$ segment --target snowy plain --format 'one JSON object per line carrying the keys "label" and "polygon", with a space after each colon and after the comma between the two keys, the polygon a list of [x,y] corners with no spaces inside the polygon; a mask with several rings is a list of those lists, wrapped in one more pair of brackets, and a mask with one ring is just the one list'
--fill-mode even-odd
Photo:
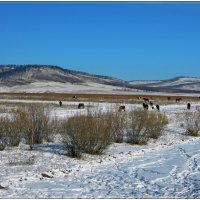
{"label": "snowy plain", "polygon": [[[83,84],[60,83],[59,82],[49,81],[38,81],[36,82],[25,85],[19,85],[10,87],[1,85],[0,90],[0,92],[11,93],[21,92],[24,93],[71,93],[69,94],[74,93],[79,94],[77,93],[94,94],[133,94],[140,95],[144,94],[145,95],[156,95],[169,96],[167,95],[174,96],[199,96],[199,93],[187,94],[189,93],[171,93],[147,91],[131,88],[126,88],[117,86],[101,84],[99,83],[90,82],[88,81]],[[194,90],[199,91],[200,79],[198,78],[180,78],[179,80],[171,82],[163,83],[163,81],[134,81],[129,83],[132,85],[143,85],[148,84],[148,86],[156,87],[167,86],[171,87],[172,86],[182,89]]]}
{"label": "snowy plain", "polygon": [[[56,143],[52,143],[40,145],[35,145],[32,151],[26,149],[22,144],[18,147],[14,148],[9,148],[0,152],[0,185],[6,188],[0,190],[0,198],[200,198],[200,137],[190,137],[184,135],[185,130],[183,117],[183,113],[187,111],[185,103],[162,105],[160,112],[164,113],[168,116],[169,122],[164,134],[157,140],[152,140],[145,146],[131,145],[125,143],[119,144],[115,143],[110,145],[105,151],[103,155],[93,156],[84,154],[82,159],[67,158],[64,146],[58,138]],[[85,113],[86,109],[80,110],[74,108],[68,109],[58,107],[52,111],[51,115],[56,116],[60,118],[69,117],[79,112]],[[101,103],[83,102],[87,105],[98,106],[105,110],[110,109],[115,105],[110,103]],[[15,102],[34,103],[51,103],[46,101],[11,100]],[[125,104],[127,110],[141,107],[141,104]],[[192,108],[193,112],[197,107],[200,107],[200,103],[192,102]],[[62,105],[77,105],[79,102],[66,102]],[[26,165],[26,161],[33,161],[32,164]],[[49,175],[43,178],[42,174]],[[15,165],[10,165],[10,163],[15,163]],[[18,165],[16,161],[20,161]]]}

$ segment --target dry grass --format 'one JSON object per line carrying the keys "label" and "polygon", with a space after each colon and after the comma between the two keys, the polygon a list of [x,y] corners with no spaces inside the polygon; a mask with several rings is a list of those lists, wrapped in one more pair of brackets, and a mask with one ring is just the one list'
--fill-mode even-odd
{"label": "dry grass", "polygon": [[18,130],[18,125],[16,121],[12,119],[7,116],[0,118],[0,149],[2,150],[7,146],[18,146],[21,138],[21,134],[19,128]]}
{"label": "dry grass", "polygon": [[140,144],[138,145],[146,144],[150,138],[152,138],[156,139],[160,136],[162,135],[164,128],[168,123],[167,117],[163,114],[160,113],[150,112],[146,110],[139,109],[135,109],[129,113],[127,123],[126,130],[127,128],[127,135],[128,143],[135,144]]}
{"label": "dry grass", "polygon": [[122,143],[123,141],[124,135],[124,131],[126,126],[127,120],[127,113],[125,112],[118,112],[118,107],[120,106],[116,106],[114,109],[114,111],[107,113],[108,121],[110,124],[112,135],[112,141],[118,143]]}
{"label": "dry grass", "polygon": [[[58,101],[56,100],[69,101],[87,101],[116,102],[127,102],[131,103],[138,102],[142,102],[143,100],[142,98],[148,98],[153,101],[163,102],[170,103],[176,103],[176,98],[180,98],[181,97],[183,99],[180,101],[200,101],[199,97],[187,96],[185,97],[179,96],[175,96],[149,95],[145,95],[137,94],[131,95],[127,94],[127,95],[123,94],[119,95],[115,94],[88,94],[60,93],[0,93],[0,99],[16,99],[43,100]],[[72,98],[75,94],[78,98],[76,99]],[[168,97],[170,97],[170,101],[168,101]],[[138,97],[142,97],[141,98],[139,101]]]}
{"label": "dry grass", "polygon": [[29,106],[24,109],[20,109],[18,110],[16,116],[15,114],[15,119],[22,134],[25,138],[28,144],[30,144],[30,145],[43,143],[43,140],[50,141],[50,135],[52,127],[51,124],[50,117],[49,115],[50,111],[49,107],[30,105],[32,106]]}
{"label": "dry grass", "polygon": [[116,110],[111,112],[103,112],[98,109],[91,111],[89,109],[87,115],[79,115],[75,116],[63,121],[62,125],[63,129],[63,140],[70,155],[68,156],[81,158],[81,153],[97,154],[101,154],[106,147],[112,142],[123,142],[123,138],[126,133],[128,139],[128,143],[135,144],[146,144],[148,140],[152,138],[156,139],[161,136],[163,132],[165,127],[168,123],[167,116],[158,112],[150,112],[146,110],[140,109],[133,110],[127,113],[125,112],[117,112]]}
{"label": "dry grass", "polygon": [[186,135],[192,136],[197,137],[195,136],[200,136],[200,109],[197,109],[197,110],[193,112],[189,111],[185,112],[184,116],[185,120],[185,123],[184,124],[186,128]]}
{"label": "dry grass", "polygon": [[30,106],[22,108],[13,111],[12,116],[2,116],[0,119],[0,149],[2,150],[7,146],[18,146],[20,142],[20,141],[25,140],[26,143],[32,146],[35,144],[39,144],[45,142],[43,141],[49,142],[53,140],[53,137],[56,132],[57,134],[59,124],[57,119],[56,118],[52,119],[50,119],[50,108],[48,107],[32,105]]}
{"label": "dry grass", "polygon": [[[159,113],[154,113],[141,110],[131,111],[130,114],[117,112],[116,108],[114,112],[102,113],[100,110],[93,115],[90,112],[88,116],[75,116],[66,121],[62,125],[62,129],[64,126],[64,132],[67,136],[68,146],[73,152],[73,148],[69,145],[74,145],[69,138],[69,130],[71,129],[82,140],[89,138],[90,144],[87,144],[85,150],[76,150],[80,152],[89,152],[93,154],[97,154],[102,152],[110,142],[123,142],[124,132],[128,132],[128,142],[136,144],[145,144],[151,138],[158,138],[162,133],[163,129],[167,123],[167,120],[165,116]],[[59,126],[58,120],[50,120],[48,109],[52,108],[59,107],[59,104],[48,103],[49,107],[45,108],[45,104],[35,103],[34,104],[17,102],[0,102],[0,105],[5,106],[5,107],[0,108],[1,113],[12,113],[14,116],[13,120],[6,118],[0,120],[0,149],[4,149],[7,144],[18,145],[20,138],[24,137],[29,144],[41,143],[44,141],[51,141],[53,134],[63,131]],[[84,101],[103,102],[142,103],[145,96],[152,101],[162,104],[166,103],[171,104],[176,103],[175,99],[180,96],[171,96],[169,102],[167,96],[149,95],[125,95],[103,94],[79,94],[45,93],[0,93],[0,98],[17,99],[59,101],[57,100],[84,102]],[[187,117],[187,134],[192,135],[198,134],[199,128],[195,127],[197,123],[194,119],[199,118],[191,115],[193,117]],[[96,147],[92,150],[90,150],[96,138],[98,143],[102,136],[108,141],[104,141],[100,150]],[[200,101],[199,97],[182,97],[182,101],[186,102],[191,101]],[[75,105],[63,105],[62,108],[70,109],[71,108],[75,108]],[[75,94],[79,99],[72,99]],[[76,132],[80,129],[84,134]],[[103,135],[103,129],[107,135]],[[87,130],[91,130],[89,134]],[[10,135],[8,140],[8,135]]]}
{"label": "dry grass", "polygon": [[66,121],[63,121],[62,125],[63,129],[63,140],[66,145],[66,147],[68,151],[68,155],[72,157],[75,157],[80,158],[82,153],[97,154],[101,154],[104,149],[111,143],[111,139],[112,129],[110,125],[111,124],[111,120],[109,114],[100,112],[88,112],[87,116],[83,115],[78,115],[70,118]]}

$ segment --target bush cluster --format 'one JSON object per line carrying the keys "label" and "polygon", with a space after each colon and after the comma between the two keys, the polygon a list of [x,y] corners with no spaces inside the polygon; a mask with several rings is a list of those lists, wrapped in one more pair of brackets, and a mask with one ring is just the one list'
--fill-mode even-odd
{"label": "bush cluster", "polygon": [[16,121],[12,119],[8,116],[3,116],[5,117],[0,118],[0,150],[2,150],[7,146],[18,146],[18,145],[20,141],[21,134],[19,129],[18,129]]}
{"label": "bush cluster", "polygon": [[127,134],[127,142],[133,144],[146,144],[148,140],[152,138],[156,139],[162,134],[164,129],[168,122],[167,118],[164,114],[146,111],[146,110],[137,109],[128,113],[128,114],[115,111],[113,112],[108,112],[104,113],[100,111],[98,111],[92,114],[90,112],[86,115],[80,115],[72,117],[65,121],[63,121],[62,126],[64,142],[69,153],[69,156],[74,157],[81,157],[81,153],[100,154],[111,142],[123,142],[124,135]]}
{"label": "bush cluster", "polygon": [[99,154],[110,144],[111,140],[112,130],[110,118],[109,114],[100,111],[98,112],[90,112],[89,111],[87,115],[78,115],[70,118],[62,123],[63,140],[66,145],[67,151],[68,149],[69,156],[74,157],[81,157],[81,153]]}
{"label": "bush cluster", "polygon": [[109,126],[111,134],[111,140],[112,142],[121,143],[124,141],[124,134],[126,126],[127,114],[124,112],[118,112],[117,109],[114,109],[114,113],[113,111],[108,112],[101,117],[105,117],[107,121],[108,124],[109,122]]}
{"label": "bush cluster", "polygon": [[49,134],[51,130],[49,114],[49,109],[42,106],[38,106],[36,107],[32,105],[23,111],[19,110],[16,117],[16,121],[18,121],[19,125],[18,125],[27,143],[31,145],[36,144],[41,144],[43,141],[44,140],[48,141],[50,138],[49,139]]}
{"label": "bush cluster", "polygon": [[49,114],[50,110],[48,107],[31,105],[25,108],[21,108],[14,112],[12,116],[1,117],[0,120],[0,148],[1,150],[5,148],[7,146],[18,146],[19,142],[23,140],[27,144],[31,145],[31,147],[35,144],[39,144],[45,141],[50,142],[56,126],[55,125],[55,120],[50,120],[50,116]]}
{"label": "bush cluster", "polygon": [[63,140],[68,151],[69,156],[80,158],[82,153],[97,154],[101,154],[107,147],[107,146],[113,142],[123,142],[126,134],[128,144],[129,143],[134,144],[146,144],[150,138],[157,139],[162,134],[164,129],[168,122],[166,116],[158,112],[150,112],[146,110],[136,109],[129,112],[120,112],[116,109],[104,112],[100,109],[93,110],[88,108],[86,115],[78,115],[59,121],[55,118],[51,120],[50,115],[50,108],[48,107],[31,105],[27,107],[19,109],[10,116],[0,118],[0,150],[4,149],[7,146],[17,146],[22,140],[31,147],[35,144],[39,144],[45,141],[50,142],[55,133],[61,133]]}
{"label": "bush cluster", "polygon": [[161,136],[163,132],[165,127],[168,123],[168,121],[166,115],[160,113],[150,112],[146,110],[138,109],[134,109],[136,110],[131,111],[128,116],[127,131],[127,135],[128,143],[141,145],[142,144],[146,144],[150,138],[156,139],[160,136]]}

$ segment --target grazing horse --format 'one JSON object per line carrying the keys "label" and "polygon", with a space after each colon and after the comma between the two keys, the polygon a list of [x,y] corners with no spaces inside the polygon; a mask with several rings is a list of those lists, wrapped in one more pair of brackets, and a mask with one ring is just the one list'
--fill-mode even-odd
{"label": "grazing horse", "polygon": [[124,106],[120,106],[118,110],[118,112],[122,112],[121,111],[125,112],[125,106],[123,105]]}
{"label": "grazing horse", "polygon": [[59,105],[61,108],[62,104],[62,101],[59,101]]}
{"label": "grazing horse", "polygon": [[144,98],[142,99],[146,102],[149,102],[149,98]]}
{"label": "grazing horse", "polygon": [[191,106],[191,104],[189,103],[187,103],[187,109],[190,110]]}
{"label": "grazing horse", "polygon": [[176,102],[180,102],[182,99],[183,98],[176,98]]}
{"label": "grazing horse", "polygon": [[76,97],[75,95],[71,98],[76,99],[77,99],[77,95]]}
{"label": "grazing horse", "polygon": [[84,109],[84,104],[83,103],[79,103],[78,105],[78,109]]}
{"label": "grazing horse", "polygon": [[143,108],[147,110],[148,110],[148,104],[144,103],[143,104]]}
{"label": "grazing horse", "polygon": [[157,103],[156,108],[159,112],[160,108],[160,107]]}

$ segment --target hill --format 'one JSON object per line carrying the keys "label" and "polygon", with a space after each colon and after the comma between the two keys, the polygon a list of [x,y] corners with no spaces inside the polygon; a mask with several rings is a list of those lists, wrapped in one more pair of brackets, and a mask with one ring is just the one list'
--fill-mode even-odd
{"label": "hill", "polygon": [[67,91],[98,90],[118,89],[124,87],[125,81],[121,80],[111,77],[106,76],[94,75],[87,73],[62,68],[58,66],[48,65],[0,65],[0,85],[1,91],[21,92],[25,91],[26,92],[46,92],[50,91],[59,92]]}
{"label": "hill", "polygon": [[107,76],[95,75],[83,72],[73,70],[65,69],[61,67],[53,65],[0,65],[0,92],[68,92],[83,93],[81,92],[102,93],[135,92],[158,92],[181,93],[200,93],[200,78],[182,77],[176,77],[172,79],[164,80],[158,80],[152,81],[148,80],[144,81],[126,81],[122,80],[112,77]]}
{"label": "hill", "polygon": [[176,77],[171,79],[165,80],[159,80],[151,81],[147,80],[143,81],[129,81],[129,83],[132,87],[140,89],[148,90],[152,91],[169,92],[188,93],[200,93],[200,78],[179,76],[181,77]]}
{"label": "hill", "polygon": [[87,82],[85,81],[90,81],[98,83],[111,85],[122,86],[124,82],[124,81],[114,78],[106,76],[94,75],[78,71],[64,69],[58,66],[48,65],[0,65],[0,80],[1,84],[5,84],[6,86],[23,85],[39,81],[51,81],[63,83],[74,83],[79,84]]}

